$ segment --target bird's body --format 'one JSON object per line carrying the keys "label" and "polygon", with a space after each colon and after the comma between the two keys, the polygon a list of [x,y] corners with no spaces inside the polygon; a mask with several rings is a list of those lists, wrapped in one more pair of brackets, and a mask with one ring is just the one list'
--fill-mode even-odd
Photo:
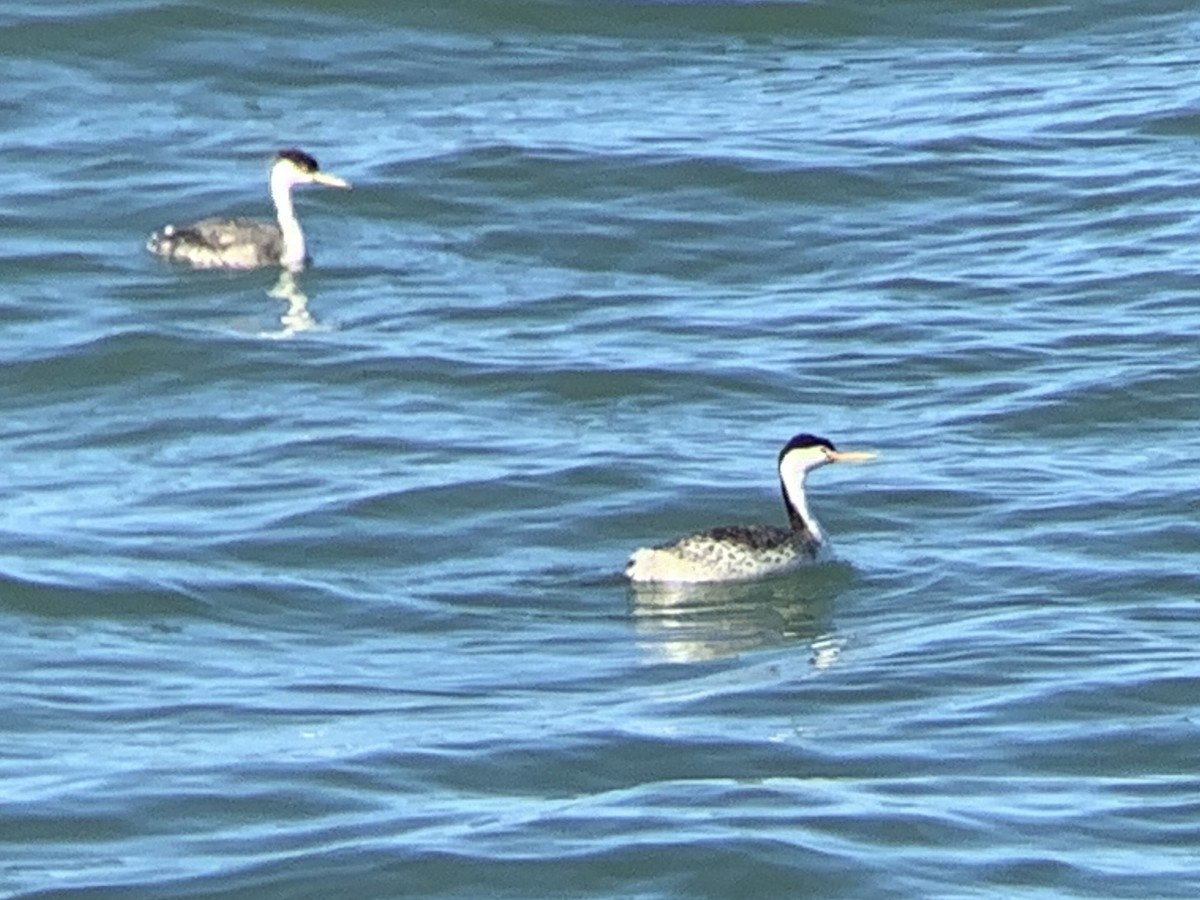
{"label": "bird's body", "polygon": [[858,451],[838,451],[829,440],[802,433],[792,438],[779,455],[779,476],[790,528],[764,525],[740,525],[720,527],[688,536],[675,542],[635,551],[624,573],[631,581],[642,583],[695,583],[748,580],[781,573],[818,560],[826,546],[823,532],[808,510],[803,488],[805,476],[813,469],[832,462],[865,461],[875,454]]}
{"label": "bird's body", "polygon": [[224,219],[209,218],[187,226],[168,225],[151,236],[146,245],[149,251],[166,259],[198,268],[247,269],[276,266],[294,270],[303,268],[308,258],[304,236],[294,210],[292,188],[299,184],[313,183],[349,189],[349,184],[338,177],[321,172],[315,159],[300,150],[283,150],[276,157],[270,174],[270,192],[278,220],[274,223],[245,218]]}
{"label": "bird's body", "polygon": [[685,537],[672,544],[635,550],[626,571],[627,577],[636,582],[689,583],[750,580],[776,574],[816,560],[823,545],[807,535],[774,526],[752,525],[720,527]]}
{"label": "bird's body", "polygon": [[275,224],[247,218],[228,219],[210,218],[185,227],[169,225],[152,235],[147,245],[149,250],[157,255],[198,268],[222,268],[245,269],[279,265],[283,254],[282,230]]}

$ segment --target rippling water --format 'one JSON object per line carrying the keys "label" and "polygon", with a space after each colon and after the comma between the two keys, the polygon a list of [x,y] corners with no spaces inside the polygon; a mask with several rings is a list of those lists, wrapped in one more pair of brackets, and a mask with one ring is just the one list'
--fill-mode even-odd
{"label": "rippling water", "polygon": [[[1200,15],[1190,3],[986,4],[460,2],[418,10],[380,2],[216,3],[10,2],[0,14],[0,230],[0,491],[0,894],[7,897],[1193,897],[1200,894],[1200,672],[1196,660],[1200,486],[1199,308]],[[778,447],[798,430],[882,453],[875,465],[820,471],[810,493],[840,559],[787,579],[679,593],[628,590],[619,573],[631,549],[719,523],[784,520],[773,469]],[[221,212],[264,215],[266,160],[280,146],[301,146],[356,188],[299,197],[316,266],[297,278],[173,270],[141,249],[161,224]]]}

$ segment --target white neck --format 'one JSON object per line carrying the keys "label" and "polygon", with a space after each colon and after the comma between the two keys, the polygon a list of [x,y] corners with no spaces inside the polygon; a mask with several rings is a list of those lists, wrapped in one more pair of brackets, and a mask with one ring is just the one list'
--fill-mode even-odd
{"label": "white neck", "polygon": [[804,484],[808,469],[799,465],[789,465],[785,463],[780,468],[780,477],[785,500],[789,506],[788,513],[794,529],[797,524],[794,517],[799,516],[800,521],[815,541],[824,542],[824,536],[819,524],[809,510],[804,489]]}
{"label": "white neck", "polygon": [[280,264],[290,269],[299,269],[303,267],[306,257],[306,248],[304,236],[294,210],[292,196],[293,178],[285,166],[277,166],[271,174],[270,187],[271,196],[276,209],[277,219],[281,230],[283,246]]}

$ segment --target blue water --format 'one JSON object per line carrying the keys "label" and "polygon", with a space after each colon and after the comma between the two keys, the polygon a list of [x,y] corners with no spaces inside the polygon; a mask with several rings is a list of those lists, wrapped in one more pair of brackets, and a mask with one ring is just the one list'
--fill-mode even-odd
{"label": "blue water", "polygon": [[[25,2],[0,12],[0,591],[0,895],[7,898],[764,897],[1194,897],[1200,894],[1200,565],[1200,366],[1199,11],[1180,1],[1075,5],[527,2],[479,0],[422,8],[385,3]],[[786,579],[684,592],[631,591],[619,574],[631,550],[721,523],[785,521],[773,467],[781,444],[800,430],[881,454],[873,465],[824,468],[810,479],[811,502],[839,558]],[[297,200],[316,265],[296,277],[172,269],[142,249],[152,229],[216,213],[269,215],[264,174],[272,152],[301,146],[355,189],[305,192]]]}

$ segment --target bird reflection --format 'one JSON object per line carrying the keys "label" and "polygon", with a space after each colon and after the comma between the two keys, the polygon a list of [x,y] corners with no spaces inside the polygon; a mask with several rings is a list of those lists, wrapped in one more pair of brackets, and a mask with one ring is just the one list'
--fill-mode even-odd
{"label": "bird reflection", "polygon": [[667,584],[632,584],[630,588],[631,610],[640,645],[657,662],[694,662],[733,656],[749,651],[790,644],[808,644],[812,649],[812,664],[823,669],[837,662],[842,640],[831,631],[832,600],[848,586],[854,573],[850,566],[832,562],[807,571],[804,578],[793,577],[755,582],[728,582],[693,585]]}
{"label": "bird reflection", "polygon": [[298,279],[297,273],[289,269],[282,269],[275,284],[268,292],[268,296],[285,300],[288,304],[288,308],[280,317],[281,330],[268,332],[266,336],[284,338],[320,327],[308,309],[308,298],[301,288]]}

